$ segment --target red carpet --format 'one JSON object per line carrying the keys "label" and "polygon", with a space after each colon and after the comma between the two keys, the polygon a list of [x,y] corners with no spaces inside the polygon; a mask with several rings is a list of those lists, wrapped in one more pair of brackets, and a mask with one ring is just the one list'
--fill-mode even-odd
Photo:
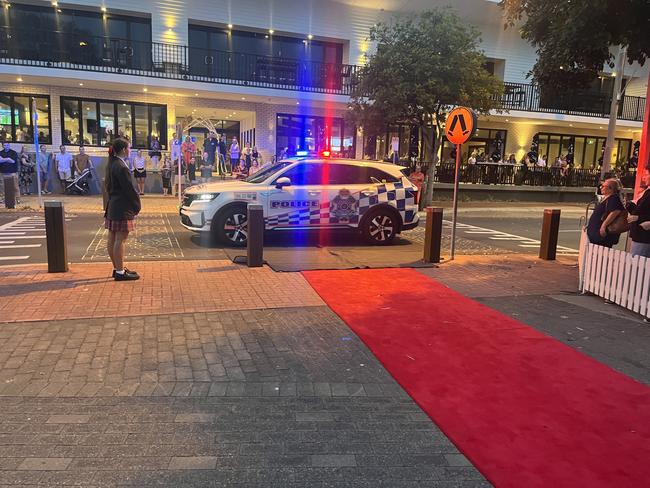
{"label": "red carpet", "polygon": [[643,385],[511,318],[467,298],[415,271],[407,269],[304,272],[304,276],[325,301],[358,335],[408,393],[485,476],[497,487],[588,487],[650,487],[650,388]]}

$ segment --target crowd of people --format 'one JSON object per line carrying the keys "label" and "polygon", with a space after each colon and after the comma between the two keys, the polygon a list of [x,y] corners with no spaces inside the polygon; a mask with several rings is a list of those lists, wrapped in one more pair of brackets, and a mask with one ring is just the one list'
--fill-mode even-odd
{"label": "crowd of people", "polygon": [[59,152],[50,152],[45,144],[39,145],[39,153],[30,155],[26,150],[24,145],[20,147],[20,152],[13,150],[7,141],[0,152],[0,174],[13,178],[16,197],[19,203],[21,195],[30,195],[34,190],[34,183],[38,177],[41,181],[42,194],[50,194],[52,178],[59,181],[61,192],[64,193],[68,182],[92,167],[92,160],[86,152],[84,147],[80,145],[78,154],[71,154],[64,145],[59,146]]}

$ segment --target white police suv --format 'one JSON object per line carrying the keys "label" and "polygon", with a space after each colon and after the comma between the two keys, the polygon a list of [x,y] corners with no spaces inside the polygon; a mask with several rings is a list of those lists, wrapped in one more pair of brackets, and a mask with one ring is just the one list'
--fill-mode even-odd
{"label": "white police suv", "polygon": [[266,230],[341,228],[357,229],[371,243],[380,245],[389,244],[400,231],[411,229],[418,225],[417,206],[415,202],[416,189],[402,173],[402,167],[386,163],[337,159],[293,159],[281,161],[261,169],[246,179],[213,182],[190,187],[185,191],[180,214],[182,225],[193,231],[211,233],[226,245],[246,246],[247,234],[247,203],[262,204]]}

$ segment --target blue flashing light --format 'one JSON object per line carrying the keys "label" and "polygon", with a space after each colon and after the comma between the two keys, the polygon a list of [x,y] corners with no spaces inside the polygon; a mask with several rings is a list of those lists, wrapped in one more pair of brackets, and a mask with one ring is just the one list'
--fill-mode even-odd
{"label": "blue flashing light", "polygon": [[296,152],[296,156],[308,156],[309,152],[305,150],[301,150]]}

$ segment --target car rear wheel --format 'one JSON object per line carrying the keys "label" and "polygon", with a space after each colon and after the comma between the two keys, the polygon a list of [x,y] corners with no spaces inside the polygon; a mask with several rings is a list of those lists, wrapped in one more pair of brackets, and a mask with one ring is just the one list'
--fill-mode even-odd
{"label": "car rear wheel", "polygon": [[398,231],[399,224],[394,212],[387,209],[380,208],[372,211],[367,215],[363,221],[361,231],[365,239],[370,243],[376,245],[387,245],[394,239]]}
{"label": "car rear wheel", "polygon": [[216,220],[214,230],[216,236],[219,241],[225,244],[236,247],[243,247],[247,245],[248,232],[247,213],[246,207],[236,205],[227,208],[219,213]]}

